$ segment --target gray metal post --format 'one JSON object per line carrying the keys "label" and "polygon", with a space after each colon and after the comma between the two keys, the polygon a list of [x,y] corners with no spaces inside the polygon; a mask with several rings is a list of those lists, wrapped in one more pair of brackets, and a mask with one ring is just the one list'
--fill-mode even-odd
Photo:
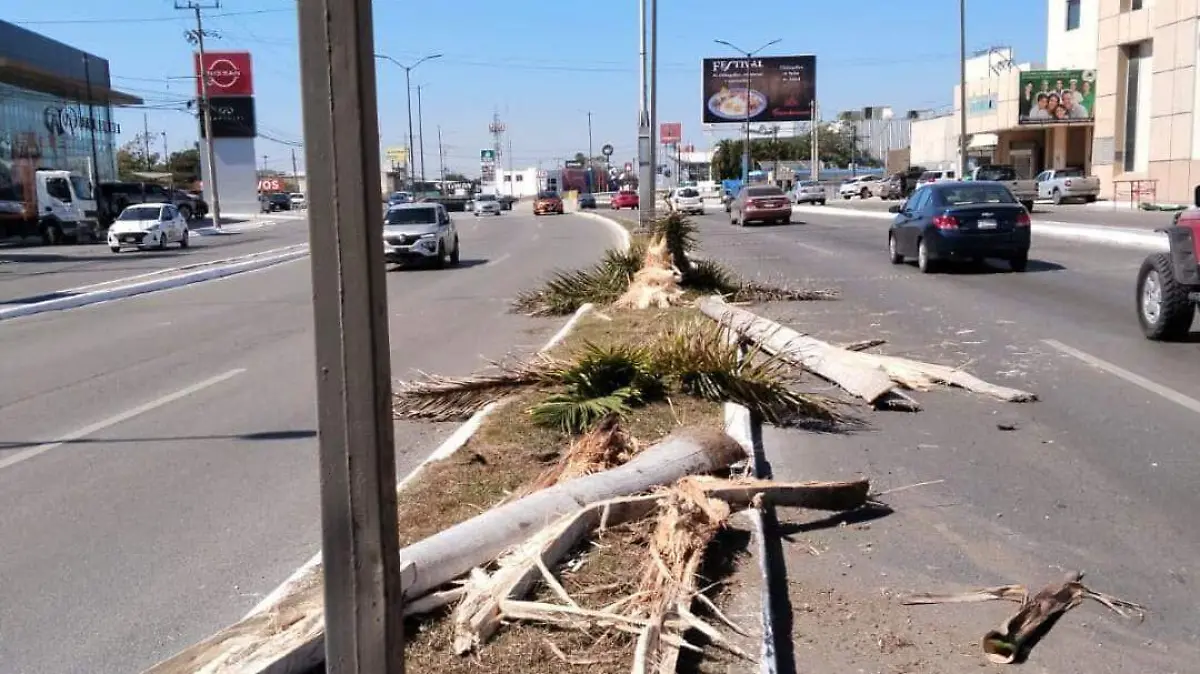
{"label": "gray metal post", "polygon": [[336,674],[402,674],[404,666],[401,585],[398,552],[394,442],[391,412],[391,380],[387,302],[379,208],[380,169],[371,0],[306,0],[298,4],[306,168],[309,172],[310,239],[315,332],[321,490],[327,673]]}
{"label": "gray metal post", "polygon": [[657,0],[649,0],[648,10],[649,14],[648,21],[649,28],[647,37],[650,51],[649,67],[647,72],[648,84],[649,130],[649,155],[650,171],[649,200],[645,202],[639,198],[639,211],[644,217],[643,224],[648,225],[656,218],[656,189],[658,158],[658,121],[657,98],[658,78],[657,65]]}
{"label": "gray metal post", "polygon": [[638,149],[637,153],[639,196],[639,229],[648,230],[652,216],[646,208],[647,204],[653,205],[655,175],[653,137],[652,138],[647,82],[648,73],[650,68],[647,51],[647,0],[639,0],[639,59],[640,65],[639,84]]}
{"label": "gray metal post", "polygon": [[[589,193],[594,192],[593,165],[593,146],[592,123],[592,111],[587,111],[588,127],[588,139],[587,174],[586,172]],[[510,175],[510,181],[512,179]]]}
{"label": "gray metal post", "polygon": [[417,89],[418,115],[418,142],[420,150],[420,177],[422,182],[426,181],[425,155],[423,137],[423,117],[422,94],[422,86],[418,84]]}
{"label": "gray metal post", "polygon": [[966,35],[965,0],[960,0],[959,5],[960,79],[960,123],[959,146],[959,165],[957,178],[961,180],[965,178],[967,169],[967,101],[966,54]]}
{"label": "gray metal post", "polygon": [[407,114],[408,134],[407,165],[409,188],[415,199],[415,151],[412,115],[412,92],[410,80],[411,67],[404,67],[405,72],[406,88]]}

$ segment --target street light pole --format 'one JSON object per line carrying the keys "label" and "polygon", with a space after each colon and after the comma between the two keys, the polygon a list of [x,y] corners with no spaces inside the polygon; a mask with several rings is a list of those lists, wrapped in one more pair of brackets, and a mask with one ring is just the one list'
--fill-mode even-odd
{"label": "street light pole", "polygon": [[593,183],[593,146],[592,123],[592,111],[587,111],[588,127],[588,145],[587,168],[587,173],[588,189],[589,193],[594,192]]}
{"label": "street light pole", "polygon": [[967,169],[967,110],[966,38],[965,0],[959,0],[960,83],[960,123],[959,146],[959,158],[958,179],[964,179]]}
{"label": "street light pole", "polygon": [[422,86],[418,84],[417,89],[418,115],[418,140],[420,151],[420,177],[422,182],[426,181],[425,164],[425,158],[423,138],[423,117],[422,94]]}
{"label": "street light pole", "polygon": [[750,141],[751,132],[750,125],[750,99],[751,81],[750,66],[749,62],[756,54],[781,41],[781,39],[775,39],[752,51],[746,51],[727,41],[718,39],[713,41],[728,47],[741,54],[747,59],[746,70],[746,86],[745,90],[746,102],[746,114],[744,124],[745,135],[743,153],[743,185],[749,183],[750,164],[751,160]]}
{"label": "street light pole", "polygon": [[412,112],[412,104],[411,71],[426,61],[441,58],[441,53],[426,56],[418,60],[411,65],[406,65],[391,57],[383,54],[374,54],[374,58],[386,60],[405,70],[407,112],[408,124],[408,139],[407,164],[408,178],[411,188],[415,171],[414,152],[414,138]]}

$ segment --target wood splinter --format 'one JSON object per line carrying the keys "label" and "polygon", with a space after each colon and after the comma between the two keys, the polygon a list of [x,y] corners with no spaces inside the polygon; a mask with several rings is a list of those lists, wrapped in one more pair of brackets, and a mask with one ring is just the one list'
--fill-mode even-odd
{"label": "wood splinter", "polygon": [[916,594],[901,602],[907,605],[980,602],[985,601],[1002,600],[1018,602],[1021,606],[1017,613],[983,637],[982,646],[988,661],[998,664],[1011,664],[1025,657],[1033,644],[1063,614],[1088,599],[1097,601],[1124,618],[1144,619],[1145,610],[1143,606],[1103,593],[1094,591],[1082,584],[1083,572],[1071,572],[1062,583],[1048,585],[1030,597],[1024,585],[1007,585],[948,595]]}

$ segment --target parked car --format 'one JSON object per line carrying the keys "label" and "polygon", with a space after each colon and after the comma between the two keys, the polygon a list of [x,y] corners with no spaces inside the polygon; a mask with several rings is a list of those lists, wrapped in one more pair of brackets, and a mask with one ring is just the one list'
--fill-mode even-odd
{"label": "parked car", "polygon": [[188,221],[194,221],[199,220],[207,216],[209,212],[209,208],[207,203],[200,195],[187,192],[180,190],[174,190],[172,193],[173,197],[172,202],[176,205],[179,210],[181,215]]}
{"label": "parked car", "polygon": [[559,194],[554,191],[543,191],[538,193],[534,206],[534,212],[535,216],[549,213],[564,214],[564,204]]}
{"label": "parked car", "polygon": [[592,193],[583,192],[578,195],[577,200],[577,207],[582,210],[585,209],[593,209],[597,208],[597,202],[595,197]]}
{"label": "parked car", "polygon": [[1166,232],[1169,244],[1168,252],[1149,255],[1142,264],[1137,277],[1137,299],[1138,319],[1144,335],[1149,339],[1159,341],[1181,340],[1187,337],[1200,305],[1200,187],[1196,187],[1194,199],[1194,207],[1179,213],[1173,225],[1160,231]]}
{"label": "parked car", "polygon": [[815,181],[798,181],[794,186],[790,196],[791,200],[794,204],[811,203],[825,205],[827,197],[825,186],[819,182]]}
{"label": "parked car", "polygon": [[[96,195],[98,218],[101,225],[106,226],[113,221],[128,206],[141,203],[172,203],[176,205],[186,220],[197,218],[197,198],[180,190],[172,191],[160,184],[149,182],[123,181],[105,181],[100,183]],[[208,207],[204,204],[204,212],[207,213]]]}
{"label": "parked car", "polygon": [[475,196],[472,202],[472,212],[475,217],[482,215],[493,215],[497,216],[501,215],[502,209],[502,205],[495,194],[480,193]]}
{"label": "parked car", "polygon": [[703,215],[705,211],[702,199],[699,190],[694,187],[680,187],[669,192],[667,200],[668,208],[675,212],[687,214],[696,214]]}
{"label": "parked car", "polygon": [[290,193],[291,208],[295,210],[304,210],[307,206],[306,195],[302,193]]}
{"label": "parked car", "polygon": [[130,246],[141,249],[152,248],[163,250],[170,243],[178,243],[181,248],[187,248],[189,244],[189,231],[187,223],[175,205],[166,202],[137,204],[126,207],[111,224],[107,232],[107,243],[112,253],[120,253],[125,247]]}
{"label": "parked car", "polygon": [[874,188],[874,194],[883,200],[892,200],[905,198],[906,176],[902,173],[896,173],[880,181]]}
{"label": "parked car", "polygon": [[730,224],[745,226],[752,221],[786,224],[790,222],[792,207],[786,194],[778,187],[770,185],[750,185],[742,188],[731,203]]}
{"label": "parked car", "polygon": [[839,196],[847,200],[855,196],[865,199],[872,195],[872,189],[879,180],[878,176],[870,175],[864,175],[852,178],[845,181],[839,186],[838,191]]}
{"label": "parked car", "polygon": [[1068,199],[1080,200],[1087,203],[1092,203],[1097,199],[1100,191],[1100,182],[1098,178],[1087,176],[1081,168],[1067,168],[1044,171],[1034,178],[1038,199],[1050,199],[1057,205]]}
{"label": "parked car", "polygon": [[461,249],[456,227],[444,206],[436,203],[407,203],[389,207],[384,217],[384,256],[386,262],[399,265],[416,264],[431,264],[438,268],[458,264],[461,258]]}
{"label": "parked car", "polygon": [[954,181],[956,174],[954,170],[933,170],[923,172],[918,178],[914,188],[933,183],[947,181]]}
{"label": "parked car", "polygon": [[278,193],[260,194],[260,210],[265,213],[288,210],[291,211],[291,205],[290,194],[280,192]]}
{"label": "parked car", "polygon": [[916,257],[919,269],[924,273],[934,273],[942,260],[967,259],[981,263],[987,258],[1006,259],[1014,272],[1026,271],[1031,242],[1029,213],[1004,185],[992,182],[949,181],[920,186],[904,204],[892,206],[889,211],[896,214],[888,233],[889,256],[892,264],[902,264],[906,258]]}
{"label": "parked car", "polygon": [[624,208],[639,209],[639,196],[637,192],[632,190],[622,190],[613,195],[610,202],[610,209],[617,210]]}
{"label": "parked car", "polygon": [[969,175],[969,180],[998,182],[1005,185],[1015,197],[1028,211],[1032,212],[1038,193],[1037,183],[1033,180],[1023,180],[1019,178],[1014,168],[1008,165],[992,165],[977,166]]}

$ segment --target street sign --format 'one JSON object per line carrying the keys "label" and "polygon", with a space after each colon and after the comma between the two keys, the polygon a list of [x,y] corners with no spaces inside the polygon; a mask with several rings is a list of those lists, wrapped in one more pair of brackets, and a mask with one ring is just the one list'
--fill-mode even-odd
{"label": "street sign", "polygon": [[583,168],[585,162],[577,160],[567,160],[563,163],[565,168],[569,168],[576,169]]}
{"label": "street sign", "polygon": [[613,154],[614,150],[613,146],[610,144],[605,144],[601,150],[602,154],[606,157],[610,157]]}
{"label": "street sign", "polygon": [[494,163],[496,159],[496,150],[488,148],[490,149],[480,149],[480,161]]}

